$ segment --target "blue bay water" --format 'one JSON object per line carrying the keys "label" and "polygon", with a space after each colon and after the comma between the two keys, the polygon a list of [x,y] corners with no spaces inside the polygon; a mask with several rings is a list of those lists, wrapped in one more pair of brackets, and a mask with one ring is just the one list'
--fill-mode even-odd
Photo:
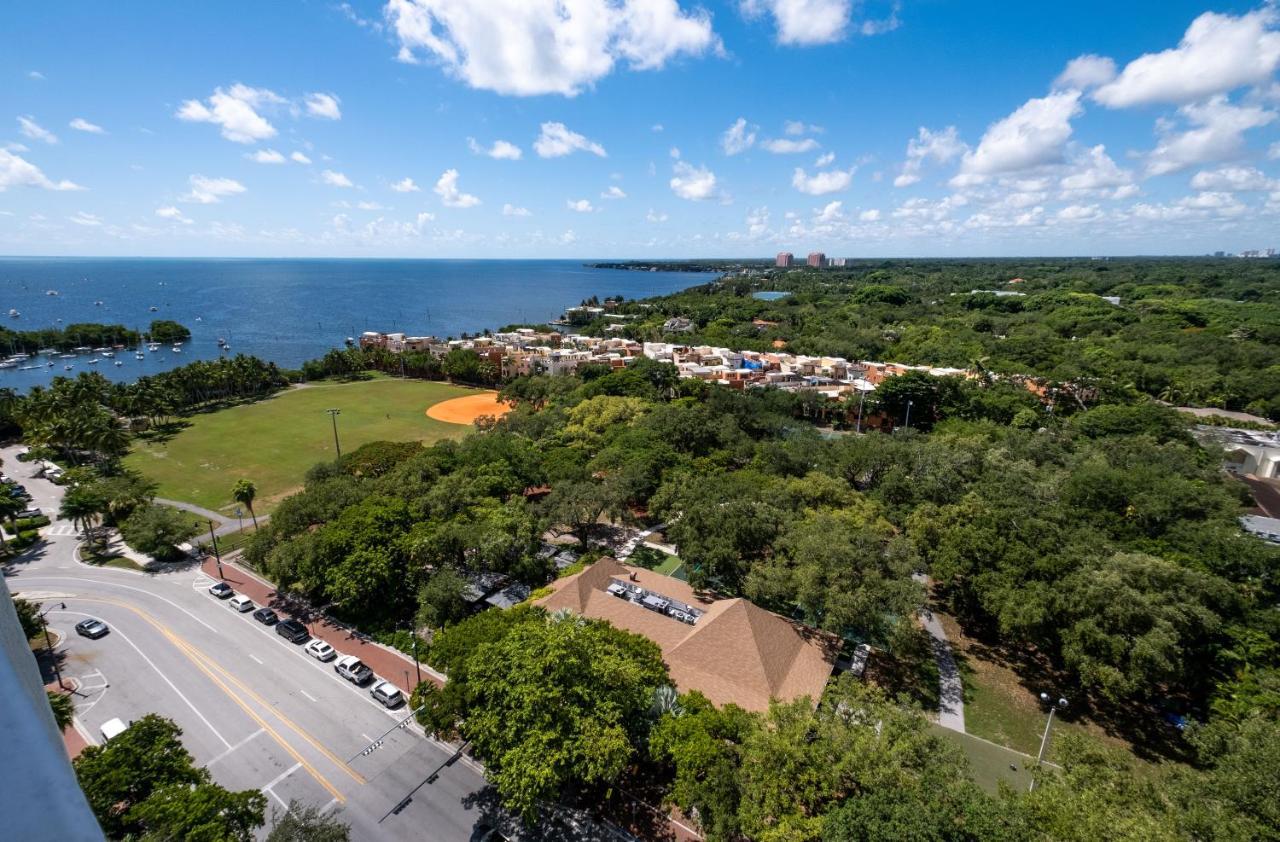
{"label": "blue bay water", "polygon": [[[0,323],[14,330],[31,330],[80,322],[117,323],[142,331],[155,319],[170,319],[188,326],[193,338],[176,353],[167,345],[137,361],[132,353],[120,353],[121,367],[104,358],[89,366],[87,357],[54,360],[56,365],[35,370],[0,369],[0,386],[21,390],[93,369],[114,380],[129,381],[192,361],[219,357],[218,338],[226,339],[233,353],[253,354],[290,369],[367,330],[454,337],[516,322],[543,323],[590,296],[625,295],[628,299],[669,293],[711,280],[707,274],[589,269],[581,261],[447,260],[339,260],[4,258],[0,260]],[[7,315],[11,309],[21,312],[17,319]]]}

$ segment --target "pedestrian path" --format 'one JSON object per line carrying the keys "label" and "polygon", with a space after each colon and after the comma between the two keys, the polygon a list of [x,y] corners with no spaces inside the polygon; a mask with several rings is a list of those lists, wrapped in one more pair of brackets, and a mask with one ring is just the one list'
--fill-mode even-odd
{"label": "pedestrian path", "polygon": [[[214,530],[214,534],[219,537],[240,531],[240,519],[228,514],[215,511],[186,502],[156,497],[153,501],[158,504],[180,509],[200,516],[208,520],[212,520],[220,524]],[[270,514],[259,514],[256,519],[259,525],[266,523],[270,518]]]}
{"label": "pedestrian path", "polygon": [[[931,644],[939,671],[939,683],[940,691],[938,725],[960,733],[966,733],[963,703],[963,683],[945,631],[932,611],[926,608],[921,610],[919,617],[922,625],[931,637]],[[923,585],[928,585],[925,575],[916,573],[912,577]]]}

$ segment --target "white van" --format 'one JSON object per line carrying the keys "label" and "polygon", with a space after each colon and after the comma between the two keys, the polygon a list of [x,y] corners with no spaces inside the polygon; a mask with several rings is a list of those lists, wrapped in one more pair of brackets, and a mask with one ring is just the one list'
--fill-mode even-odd
{"label": "white van", "polygon": [[228,604],[235,610],[241,613],[245,613],[253,610],[256,606],[251,599],[244,595],[236,595],[229,600]]}
{"label": "white van", "polygon": [[128,725],[119,718],[113,718],[102,724],[100,732],[104,742],[107,742],[127,730]]}

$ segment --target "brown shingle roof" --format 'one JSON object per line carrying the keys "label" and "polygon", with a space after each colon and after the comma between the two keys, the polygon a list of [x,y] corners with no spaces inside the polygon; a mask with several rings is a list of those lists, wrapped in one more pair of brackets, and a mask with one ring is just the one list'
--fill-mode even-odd
{"label": "brown shingle roof", "polygon": [[[830,676],[839,641],[772,613],[745,599],[711,599],[694,591],[687,583],[640,568],[627,566],[611,558],[603,558],[580,573],[553,583],[554,591],[538,602],[549,611],[568,609],[574,613],[611,622],[615,626],[648,637],[660,647],[674,682],[681,691],[698,690],[719,706],[731,702],[749,710],[765,711],[772,697],[786,702],[805,695],[817,703]],[[692,626],[614,596],[606,590],[613,579],[630,580],[646,590],[686,603],[704,613]]]}

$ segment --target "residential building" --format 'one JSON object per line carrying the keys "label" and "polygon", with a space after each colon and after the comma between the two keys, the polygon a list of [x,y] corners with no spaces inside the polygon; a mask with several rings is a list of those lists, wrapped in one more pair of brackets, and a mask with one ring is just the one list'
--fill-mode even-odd
{"label": "residential building", "polygon": [[793,266],[794,258],[793,254],[789,252],[782,252],[777,254],[775,266],[779,268],[789,268]]}
{"label": "residential building", "polygon": [[644,636],[659,646],[672,678],[680,692],[697,690],[717,705],[734,704],[751,711],[766,711],[772,698],[785,702],[806,697],[816,705],[832,672],[841,642],[836,638],[770,612],[743,598],[721,599],[697,592],[685,582],[605,557],[579,573],[555,581],[552,593],[536,601],[550,612],[565,610],[577,615],[606,620],[617,627]]}
{"label": "residential building", "polygon": [[1225,453],[1225,467],[1227,471],[1240,476],[1251,476],[1263,479],[1280,479],[1280,433],[1255,431],[1242,429],[1201,425],[1196,427],[1195,436],[1203,442],[1212,441],[1220,445]]}
{"label": "residential building", "polygon": [[806,263],[809,267],[818,268],[823,268],[826,264],[826,258],[824,253],[820,252],[812,252],[807,257]]}
{"label": "residential building", "polygon": [[674,317],[665,321],[662,328],[664,333],[685,333],[692,332],[695,328],[694,323],[689,319],[682,317]]}

